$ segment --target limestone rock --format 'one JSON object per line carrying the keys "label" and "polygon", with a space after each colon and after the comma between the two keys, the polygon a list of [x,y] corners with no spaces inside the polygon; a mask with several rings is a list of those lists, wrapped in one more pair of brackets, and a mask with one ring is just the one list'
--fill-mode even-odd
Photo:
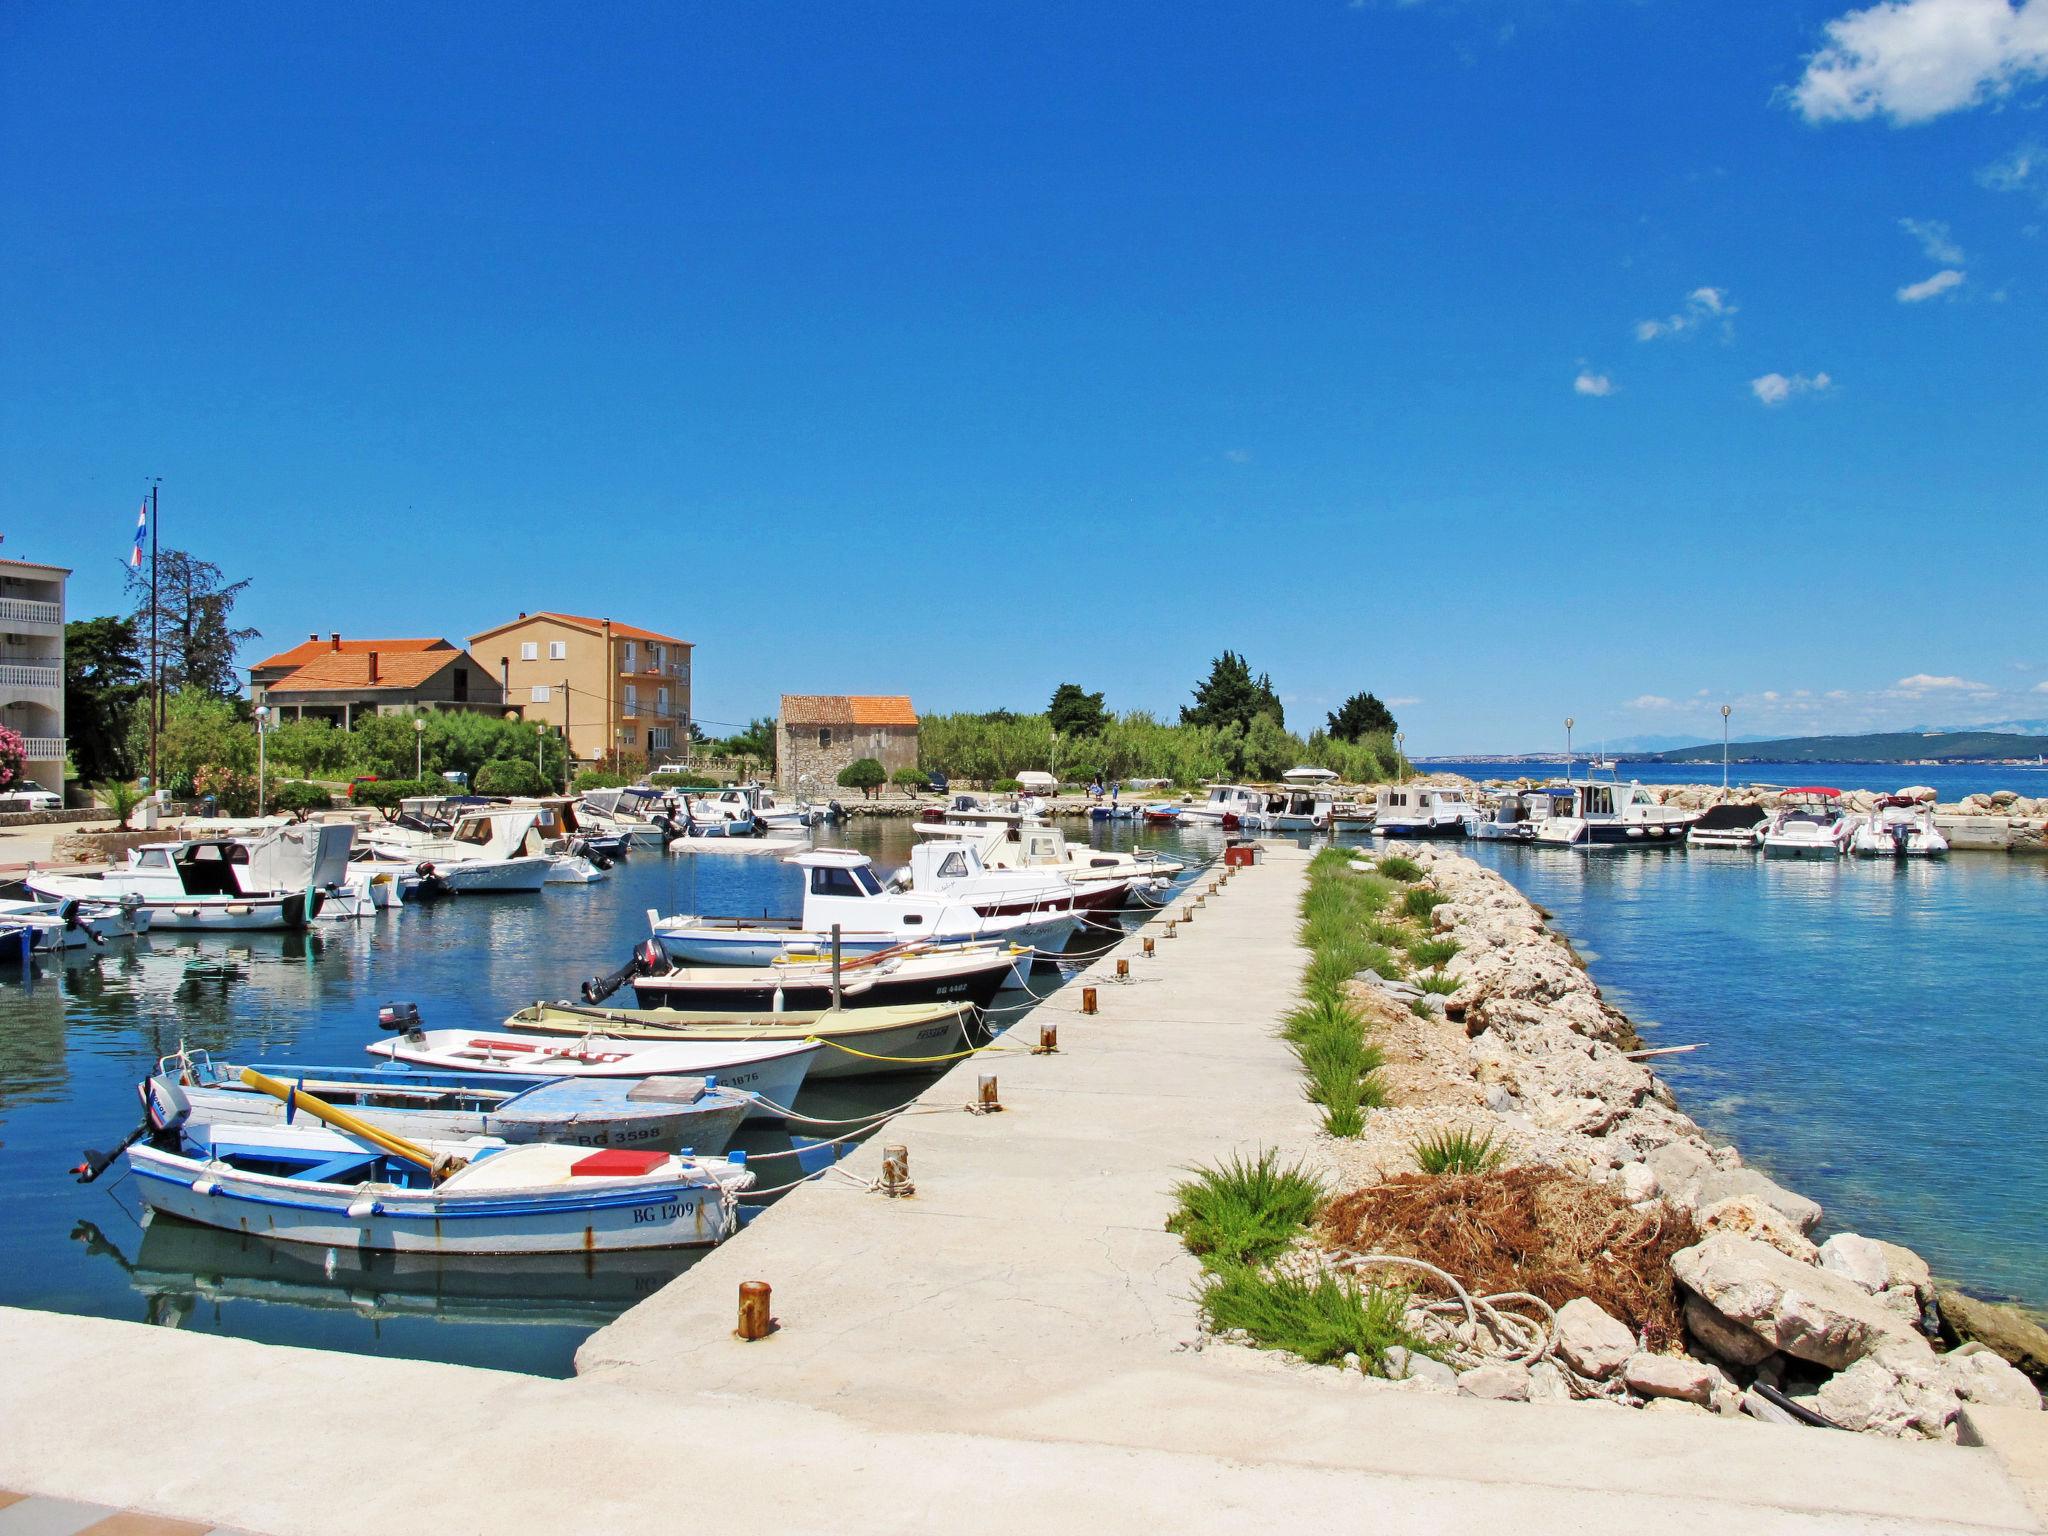
{"label": "limestone rock", "polygon": [[1582,1374],[1603,1380],[1623,1366],[1638,1349],[1637,1338],[1628,1328],[1588,1298],[1574,1298],[1557,1311],[1557,1353]]}
{"label": "limestone rock", "polygon": [[1959,1395],[1930,1350],[1892,1347],[1862,1358],[1824,1383],[1813,1401],[1814,1409],[1842,1428],[1862,1432],[1874,1432],[1898,1438],[1947,1438],[1959,1404]]}
{"label": "limestone rock", "polygon": [[1528,1369],[1518,1364],[1496,1362],[1487,1364],[1465,1371],[1457,1376],[1457,1386],[1461,1394],[1479,1398],[1510,1401],[1527,1401],[1530,1397],[1532,1383]]}
{"label": "limestone rock", "polygon": [[1852,1233],[1839,1233],[1829,1238],[1819,1246],[1818,1259],[1821,1267],[1852,1282],[1873,1295],[1886,1289],[1889,1282],[1889,1265],[1881,1244]]}
{"label": "limestone rock", "polygon": [[1686,1326],[1696,1343],[1711,1355],[1743,1367],[1755,1366],[1776,1352],[1773,1344],[1749,1329],[1730,1321],[1697,1296],[1687,1296],[1682,1313]]}
{"label": "limestone rock", "polygon": [[2048,1331],[2021,1309],[1977,1300],[1949,1289],[1938,1293],[1938,1307],[1945,1329],[1960,1341],[1979,1340],[2038,1382],[2048,1380]]}
{"label": "limestone rock", "polygon": [[1923,1307],[1918,1294],[1913,1287],[1906,1285],[1889,1286],[1876,1294],[1880,1303],[1896,1312],[1909,1326],[1919,1329],[1923,1315]]}
{"label": "limestone rock", "polygon": [[1818,1250],[1781,1211],[1760,1201],[1738,1197],[1699,1207],[1695,1212],[1696,1223],[1702,1234],[1725,1232],[1762,1241],[1800,1263],[1817,1263]]}
{"label": "limestone rock", "polygon": [[1715,1232],[1698,1244],[1674,1254],[1671,1264],[1680,1281],[1732,1323],[1746,1328],[1778,1350],[1839,1371],[1884,1342],[1901,1338],[1920,1343],[1899,1318],[1855,1285],[1819,1269],[1800,1263],[1765,1243],[1725,1232]]}
{"label": "limestone rock", "polygon": [[1563,1371],[1554,1362],[1543,1360],[1529,1366],[1531,1401],[1572,1401],[1570,1385]]}
{"label": "limestone rock", "polygon": [[1631,1391],[1644,1398],[1675,1398],[1707,1406],[1721,1377],[1712,1367],[1687,1358],[1643,1352],[1631,1356],[1624,1366],[1623,1380]]}
{"label": "limestone rock", "polygon": [[1963,1401],[2001,1407],[2042,1409],[2042,1397],[2027,1376],[1982,1342],[1970,1341],[1938,1359],[1949,1384]]}
{"label": "limestone rock", "polygon": [[1399,1345],[1386,1350],[1386,1365],[1390,1378],[1398,1380],[1413,1380],[1438,1390],[1455,1391],[1459,1384],[1457,1373],[1450,1367],[1431,1357],[1410,1351]]}
{"label": "limestone rock", "polygon": [[1790,1219],[1802,1234],[1809,1233],[1823,1215],[1822,1209],[1816,1202],[1782,1187],[1753,1168],[1714,1169],[1702,1175],[1697,1186],[1696,1203],[1703,1208],[1730,1198],[1749,1198],[1769,1205]]}
{"label": "limestone rock", "polygon": [[1646,1162],[1626,1162],[1619,1169],[1618,1187],[1623,1199],[1632,1204],[1653,1198],[1658,1194],[1660,1186],[1657,1175]]}
{"label": "limestone rock", "polygon": [[1911,1286],[1923,1303],[1934,1300],[1935,1290],[1930,1269],[1926,1261],[1914,1251],[1897,1244],[1880,1241],[1878,1245],[1885,1255],[1887,1268],[1887,1287]]}

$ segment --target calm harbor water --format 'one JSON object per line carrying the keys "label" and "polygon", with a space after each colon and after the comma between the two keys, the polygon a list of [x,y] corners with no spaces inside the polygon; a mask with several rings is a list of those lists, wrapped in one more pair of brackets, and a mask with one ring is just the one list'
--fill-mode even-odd
{"label": "calm harbor water", "polygon": [[[156,936],[142,944],[37,965],[26,987],[13,969],[0,973],[0,1303],[106,1316],[292,1344],[437,1359],[545,1373],[567,1373],[583,1337],[702,1257],[694,1252],[547,1262],[394,1263],[388,1257],[328,1271],[323,1254],[158,1220],[142,1228],[131,1180],[110,1174],[89,1188],[68,1175],[84,1147],[112,1147],[138,1120],[135,1086],[181,1040],[223,1059],[360,1063],[381,1002],[413,1000],[430,1026],[490,1027],[532,1000],[570,996],[585,977],[615,968],[647,933],[646,910],[795,915],[801,903],[798,876],[772,858],[641,853],[594,886],[555,888],[537,896],[470,897],[353,922],[321,924],[311,935]],[[912,1098],[924,1079],[898,1076],[807,1088],[797,1108],[837,1119],[867,1115]],[[903,863],[912,836],[903,822],[870,822],[820,835],[871,852],[884,869]],[[749,1125],[735,1143],[756,1154],[790,1148],[786,1130]],[[762,1185],[787,1183],[797,1160],[781,1157],[759,1165]],[[1041,964],[1031,979],[1036,994],[1058,987],[1062,972]],[[1009,991],[997,1006],[1029,1005],[1029,996]]]}
{"label": "calm harbor water", "polygon": [[2048,859],[1977,854],[1937,861],[1777,860],[1727,851],[1575,851],[1493,843],[1463,844],[1556,917],[1606,991],[1657,1046],[1701,1042],[1702,1050],[1659,1063],[1688,1114],[1739,1144],[1746,1158],[1825,1206],[1827,1226],[1912,1245],[1944,1276],[1983,1293],[2048,1306],[2048,1148],[2040,1117],[2048,1091],[2048,1018],[2042,1014],[2040,980],[2048,960]]}
{"label": "calm harbor water", "polygon": [[[1924,785],[1937,789],[1941,802],[1954,802],[1966,795],[2008,789],[2028,798],[2048,795],[2048,770],[2037,766],[1981,764],[1730,763],[1728,781],[1731,786],[1759,785],[1784,786],[1822,785],[1845,790],[1894,791],[1907,786]],[[1479,780],[1530,778],[1539,782],[1564,778],[1564,763],[1507,763],[1441,759],[1416,759],[1420,771],[1453,773]],[[1634,762],[1624,756],[1618,760],[1617,775],[1622,781],[1637,780],[1645,784],[1720,784],[1721,762],[1676,764]],[[1579,756],[1573,776],[1583,778],[1588,773],[1586,756]]]}

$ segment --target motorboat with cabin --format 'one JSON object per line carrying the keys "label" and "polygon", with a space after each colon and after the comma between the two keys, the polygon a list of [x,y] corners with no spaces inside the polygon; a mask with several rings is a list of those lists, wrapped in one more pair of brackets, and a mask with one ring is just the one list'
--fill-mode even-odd
{"label": "motorboat with cabin", "polygon": [[124,867],[95,876],[68,875],[50,871],[33,872],[24,882],[33,894],[61,902],[74,900],[146,911],[152,930],[201,931],[300,930],[319,913],[332,890],[348,879],[356,828],[347,822],[289,823],[254,837],[211,837],[185,842],[150,843],[131,851]]}
{"label": "motorboat with cabin", "polygon": [[1491,806],[1470,801],[1463,817],[1466,835],[1474,840],[1528,842],[1535,840],[1537,826],[1548,810],[1548,801],[1535,791],[1501,790],[1491,796]]}
{"label": "motorboat with cabin", "polygon": [[1415,839],[1457,839],[1466,836],[1466,817],[1472,807],[1460,786],[1413,784],[1383,786],[1376,791],[1372,831],[1375,836]]}
{"label": "motorboat with cabin", "polygon": [[1753,850],[1760,846],[1767,813],[1761,806],[1747,803],[1725,803],[1706,808],[1687,831],[1686,840],[1689,848]]}
{"label": "motorboat with cabin", "polygon": [[1862,856],[1937,857],[1949,853],[1950,843],[1935,823],[1932,804],[1902,795],[1888,795],[1881,798],[1872,812],[1860,820],[1851,835],[1850,851]]}
{"label": "motorboat with cabin", "polygon": [[1095,913],[1125,911],[1138,904],[1157,905],[1186,865],[1150,850],[1120,851],[1072,845],[1061,830],[1049,824],[986,828],[957,827],[947,824],[918,824],[914,829],[920,836],[964,842],[973,845],[985,869],[1027,871],[1046,878],[1063,880],[1077,892],[1076,908]]}
{"label": "motorboat with cabin", "polygon": [[1533,792],[1547,801],[1547,810],[1536,826],[1534,841],[1541,845],[1576,847],[1682,847],[1698,812],[1661,805],[1640,782],[1597,781],[1589,779],[1545,786]]}
{"label": "motorboat with cabin", "polygon": [[1263,805],[1263,793],[1249,786],[1230,784],[1212,784],[1203,801],[1179,807],[1177,820],[1184,825],[1220,826],[1228,831],[1243,828],[1245,816],[1259,811]]}
{"label": "motorboat with cabin", "polygon": [[425,814],[404,814],[397,822],[372,828],[366,838],[366,857],[359,863],[438,877],[453,894],[539,892],[547,882],[554,862],[538,830],[539,814],[533,807],[487,805],[457,810],[451,823]]}
{"label": "motorboat with cabin", "polygon": [[1782,857],[1838,857],[1846,850],[1854,829],[1841,804],[1841,790],[1824,786],[1804,786],[1781,791],[1781,805],[1771,813],[1764,826],[1761,841],[1766,855]]}

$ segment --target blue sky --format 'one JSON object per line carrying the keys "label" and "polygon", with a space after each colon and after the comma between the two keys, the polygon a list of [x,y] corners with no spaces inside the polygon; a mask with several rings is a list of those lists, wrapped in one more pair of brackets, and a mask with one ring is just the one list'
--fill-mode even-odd
{"label": "blue sky", "polygon": [[13,4],[0,11],[0,527],[8,554],[74,565],[77,613],[112,608],[145,476],[163,476],[164,537],[254,579],[243,612],[281,645],[310,632],[465,635],[529,608],[608,614],[696,641],[699,717],[739,722],[784,692],[905,691],[924,709],[1039,706],[1062,679],[1105,690],[1112,706],[1171,711],[1224,646],[1269,672],[1302,729],[1359,687],[1396,701],[1413,751],[1552,747],[1569,712],[1582,739],[1717,734],[1724,697],[1747,734],[2048,717],[2048,326],[2048,0],[1698,7],[1667,0],[1309,4],[260,7]]}

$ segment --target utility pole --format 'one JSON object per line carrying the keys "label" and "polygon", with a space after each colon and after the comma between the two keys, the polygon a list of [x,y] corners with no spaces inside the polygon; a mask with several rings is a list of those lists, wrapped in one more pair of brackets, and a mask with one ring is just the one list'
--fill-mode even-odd
{"label": "utility pole", "polygon": [[564,706],[564,719],[563,726],[565,757],[563,792],[568,794],[571,782],[570,767],[571,690],[569,680],[565,677],[561,684]]}

